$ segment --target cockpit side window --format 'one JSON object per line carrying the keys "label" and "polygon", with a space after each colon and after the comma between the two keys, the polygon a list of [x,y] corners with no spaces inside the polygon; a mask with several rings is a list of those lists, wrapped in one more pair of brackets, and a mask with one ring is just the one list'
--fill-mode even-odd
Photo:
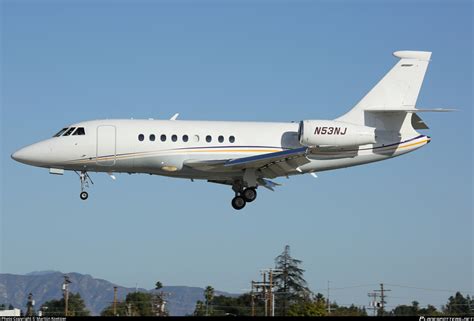
{"label": "cockpit side window", "polygon": [[78,127],[77,130],[72,134],[75,135],[85,135],[85,131],[83,127]]}
{"label": "cockpit side window", "polygon": [[52,137],[58,137],[62,135],[68,128],[64,128],[62,129],[57,133]]}
{"label": "cockpit side window", "polygon": [[72,127],[68,129],[63,136],[69,136],[76,128],[77,127]]}

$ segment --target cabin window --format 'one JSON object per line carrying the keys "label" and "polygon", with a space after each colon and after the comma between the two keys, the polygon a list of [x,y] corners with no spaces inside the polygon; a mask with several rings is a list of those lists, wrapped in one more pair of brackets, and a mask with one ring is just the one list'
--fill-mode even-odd
{"label": "cabin window", "polygon": [[70,127],[72,128],[69,128],[63,136],[69,136],[76,128],[74,127]]}
{"label": "cabin window", "polygon": [[206,140],[208,143],[212,142],[212,137],[209,135],[206,136]]}
{"label": "cabin window", "polygon": [[155,141],[155,137],[156,138],[154,134],[151,134],[149,137],[150,141]]}
{"label": "cabin window", "polygon": [[218,139],[219,143],[223,143],[224,141],[224,137],[223,136],[219,136]]}
{"label": "cabin window", "polygon": [[75,135],[85,135],[85,131],[83,127],[78,127],[76,131],[73,133],[73,137]]}
{"label": "cabin window", "polygon": [[172,139],[173,142],[176,142],[177,140],[177,135],[172,135],[171,139]]}
{"label": "cabin window", "polygon": [[57,133],[52,137],[58,137],[62,135],[68,128],[64,128],[62,129]]}
{"label": "cabin window", "polygon": [[199,135],[194,135],[193,138],[194,143],[195,142],[199,142],[200,139]]}
{"label": "cabin window", "polygon": [[144,135],[143,134],[139,134],[138,136],[138,140],[141,141],[145,140],[144,139]]}
{"label": "cabin window", "polygon": [[164,134],[162,134],[160,138],[162,142],[165,142],[166,140],[166,135]]}
{"label": "cabin window", "polygon": [[188,136],[187,135],[183,135],[182,138],[183,142],[188,142]]}
{"label": "cabin window", "polygon": [[229,138],[229,142],[232,143],[236,142],[235,141],[235,137],[234,136],[230,136]]}

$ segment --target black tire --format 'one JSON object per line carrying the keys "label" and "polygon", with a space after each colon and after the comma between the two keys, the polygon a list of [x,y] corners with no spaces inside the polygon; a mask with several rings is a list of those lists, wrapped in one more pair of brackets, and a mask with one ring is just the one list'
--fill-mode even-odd
{"label": "black tire", "polygon": [[251,187],[252,188],[248,188],[243,191],[242,195],[246,201],[246,202],[250,202],[254,201],[257,197],[257,192],[255,188]]}
{"label": "black tire", "polygon": [[80,193],[80,197],[82,200],[86,200],[88,197],[88,193],[86,192],[82,192]]}
{"label": "black tire", "polygon": [[246,203],[246,202],[244,198],[240,196],[237,196],[233,198],[231,203],[233,208],[237,210],[240,210],[245,207]]}

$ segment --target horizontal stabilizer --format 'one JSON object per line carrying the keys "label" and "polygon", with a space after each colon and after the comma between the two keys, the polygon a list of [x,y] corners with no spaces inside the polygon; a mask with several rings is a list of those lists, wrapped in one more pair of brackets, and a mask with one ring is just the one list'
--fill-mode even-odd
{"label": "horizontal stabilizer", "polygon": [[429,61],[431,56],[431,52],[421,51],[413,51],[404,50],[400,51],[397,51],[393,53],[394,56],[401,59],[415,59],[423,61]]}
{"label": "horizontal stabilizer", "polygon": [[413,108],[408,108],[404,109],[398,108],[386,108],[382,109],[370,108],[371,109],[367,109],[364,111],[371,112],[404,112],[408,113],[427,112],[450,112],[459,111],[456,109],[436,108],[425,109]]}

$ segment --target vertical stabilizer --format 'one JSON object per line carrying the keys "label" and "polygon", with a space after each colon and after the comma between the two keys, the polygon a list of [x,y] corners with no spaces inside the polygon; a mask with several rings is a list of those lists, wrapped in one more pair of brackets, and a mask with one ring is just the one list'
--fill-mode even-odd
{"label": "vertical stabilizer", "polygon": [[[431,52],[419,51],[398,51],[393,53],[394,56],[400,59],[396,65],[363,97],[355,107],[345,114],[335,120],[348,122],[360,125],[380,127],[380,123],[376,119],[384,118],[384,129],[393,130],[404,127],[402,123],[407,119],[411,119],[411,115],[406,115],[405,109],[414,109],[429,62],[431,56]],[[381,116],[381,111],[387,111],[395,117]],[[392,124],[387,123],[391,117],[394,123]],[[378,111],[372,114],[371,110]]]}

